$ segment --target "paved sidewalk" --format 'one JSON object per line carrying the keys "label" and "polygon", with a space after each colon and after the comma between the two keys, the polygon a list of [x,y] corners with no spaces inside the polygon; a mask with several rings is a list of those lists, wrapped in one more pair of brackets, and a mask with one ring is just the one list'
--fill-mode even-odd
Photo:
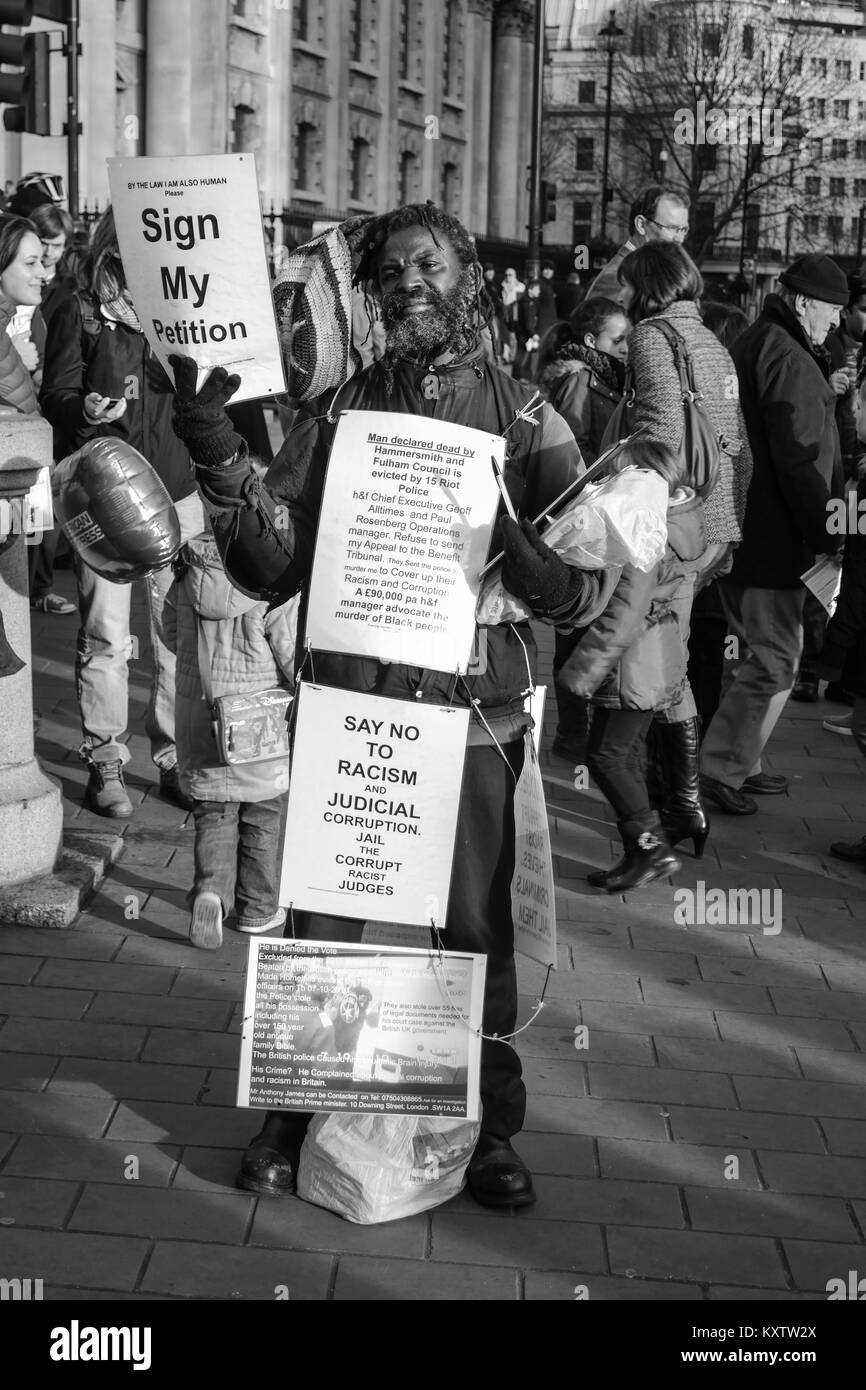
{"label": "paved sidewalk", "polygon": [[[144,737],[133,737],[130,787],[137,814],[125,830],[126,852],[73,930],[59,933],[0,927],[0,1277],[43,1278],[46,1299],[271,1299],[282,1285],[293,1300],[573,1300],[577,1294],[607,1300],[825,1299],[827,1280],[866,1270],[866,948],[866,874],[827,857],[829,841],[866,832],[866,771],[851,741],[822,731],[826,703],[790,706],[771,745],[768,766],[791,776],[791,795],[761,799],[759,815],[741,820],[717,814],[703,861],[685,855],[681,876],[620,899],[587,888],[585,873],[615,853],[610,815],[597,792],[574,789],[569,766],[543,753],[558,877],[560,969],[550,980],[545,1011],[521,1039],[530,1103],[520,1150],[537,1173],[538,1204],[527,1212],[491,1214],[463,1195],[435,1212],[384,1226],[360,1228],[298,1200],[256,1200],[231,1186],[239,1153],[257,1127],[257,1116],[232,1107],[246,940],[229,931],[223,951],[210,955],[187,946],[184,898],[192,874],[192,830],[183,813],[158,800]],[[80,808],[85,771],[73,751],[80,737],[71,671],[77,620],[34,614],[37,747],[47,769],[63,780],[69,822],[105,826]],[[778,934],[743,925],[679,925],[673,892],[700,881],[711,887],[765,889],[782,893],[783,925]],[[147,651],[139,610],[140,660],[132,663],[133,727],[140,730],[147,692]],[[521,961],[524,1018],[544,973]],[[72,596],[71,575],[61,572],[56,587]],[[555,711],[550,701],[544,747],[548,749]]]}

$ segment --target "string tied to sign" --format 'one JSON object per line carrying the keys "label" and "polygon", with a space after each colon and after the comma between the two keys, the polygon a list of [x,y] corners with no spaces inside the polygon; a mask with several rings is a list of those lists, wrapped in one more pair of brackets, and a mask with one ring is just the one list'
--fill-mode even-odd
{"label": "string tied to sign", "polygon": [[[446,976],[441,934],[435,922],[431,917],[430,926],[436,941],[436,951],[430,954],[439,987],[452,1011],[471,1033],[483,1040],[501,1042],[515,1050],[512,1040],[533,1024],[545,1006],[544,998],[548,984],[552,967],[548,964],[543,986],[539,996],[534,1000],[535,1006],[528,1020],[508,1034],[485,1033],[482,1026],[475,1027],[463,1011],[455,1002],[450,993]],[[437,964],[442,976],[435,971]]]}

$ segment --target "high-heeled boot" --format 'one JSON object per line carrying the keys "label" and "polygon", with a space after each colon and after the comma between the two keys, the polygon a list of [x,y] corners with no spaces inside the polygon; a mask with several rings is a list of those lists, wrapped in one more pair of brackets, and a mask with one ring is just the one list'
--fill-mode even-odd
{"label": "high-heeled boot", "polygon": [[602,887],[609,893],[623,892],[646,885],[658,878],[668,876],[680,870],[683,866],[674,853],[657,820],[653,818],[655,822],[648,827],[642,821],[629,821],[617,822],[624,846],[624,856],[610,871],[593,871],[588,876],[588,882],[593,886]]}
{"label": "high-heeled boot", "polygon": [[661,823],[673,846],[688,838],[692,840],[695,857],[701,858],[711,825],[700,800],[699,764],[700,720],[696,716],[682,722],[672,723],[657,721],[654,726],[665,765],[667,788],[667,797],[660,811]]}

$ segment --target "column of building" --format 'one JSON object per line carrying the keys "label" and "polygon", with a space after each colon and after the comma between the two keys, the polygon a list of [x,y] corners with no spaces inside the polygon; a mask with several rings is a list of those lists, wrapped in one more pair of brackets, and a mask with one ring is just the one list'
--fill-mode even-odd
{"label": "column of building", "polygon": [[148,155],[178,155],[196,152],[191,145],[192,94],[191,89],[191,57],[194,39],[192,20],[192,0],[148,0],[146,69],[147,91],[145,107],[146,129],[146,151]]}
{"label": "column of building", "polygon": [[492,35],[493,0],[468,0],[465,78],[468,142],[465,180],[468,198],[468,225],[476,232],[486,232],[488,216],[490,138],[491,126]]}
{"label": "column of building", "polygon": [[490,235],[514,238],[525,236],[526,180],[528,176],[521,158],[524,135],[520,127],[529,122],[529,113],[524,107],[524,71],[526,38],[532,32],[533,8],[530,0],[500,0],[494,12],[493,27],[492,101],[490,141],[490,172],[488,230]]}

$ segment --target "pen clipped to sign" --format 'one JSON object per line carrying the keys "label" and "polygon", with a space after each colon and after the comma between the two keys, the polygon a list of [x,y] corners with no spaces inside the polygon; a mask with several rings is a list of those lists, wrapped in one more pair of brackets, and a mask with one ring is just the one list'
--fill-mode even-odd
{"label": "pen clipped to sign", "polygon": [[513,521],[518,522],[517,514],[510,499],[505,482],[504,477],[495,457],[491,454],[491,461],[494,477],[508,515]]}

